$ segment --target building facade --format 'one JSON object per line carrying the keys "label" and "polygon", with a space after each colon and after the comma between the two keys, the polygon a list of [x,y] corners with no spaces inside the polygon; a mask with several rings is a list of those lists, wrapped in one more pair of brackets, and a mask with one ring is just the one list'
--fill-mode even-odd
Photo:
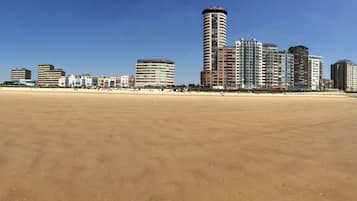
{"label": "building facade", "polygon": [[118,78],[116,77],[106,77],[104,80],[104,88],[116,88],[117,86],[117,82]]}
{"label": "building facade", "polygon": [[73,88],[95,88],[97,85],[97,78],[95,77],[90,76],[89,74],[81,75],[76,75],[72,74],[68,76],[63,76],[59,78],[58,82],[58,86],[60,87]]}
{"label": "building facade", "polygon": [[309,84],[308,86],[309,78],[309,68],[308,64],[309,60],[309,51],[307,47],[303,46],[297,46],[293,47],[290,47],[288,52],[294,55],[294,85],[295,89],[302,90],[310,89],[309,88]]}
{"label": "building facade", "polygon": [[274,44],[270,44],[264,43],[263,46],[262,68],[262,79],[263,85],[262,83],[263,88],[268,89],[279,88],[279,78],[280,74],[279,63],[279,55],[278,46]]}
{"label": "building facade", "polygon": [[213,87],[229,89],[235,89],[237,85],[236,84],[236,47],[224,47],[218,49],[218,66],[217,71],[213,74],[212,85]]}
{"label": "building facade", "polygon": [[58,69],[54,68],[54,66],[50,64],[42,64],[38,65],[38,86],[47,87],[56,87],[58,86],[59,78],[62,78],[60,77],[65,76],[65,72],[61,69]]}
{"label": "building facade", "polygon": [[352,63],[352,61],[348,60],[341,60],[334,63],[336,64],[331,65],[331,80],[332,78],[334,84],[334,88],[347,91],[348,92],[357,92],[357,65]]}
{"label": "building facade", "polygon": [[11,81],[29,80],[33,79],[31,77],[31,70],[29,70],[25,68],[16,68],[11,70]]}
{"label": "building facade", "polygon": [[97,86],[98,79],[97,77],[93,77],[89,75],[83,75],[83,82],[85,87],[88,88],[96,88]]}
{"label": "building facade", "polygon": [[139,59],[138,61],[137,59],[136,70],[135,87],[164,87],[171,86],[175,84],[174,70],[175,70],[173,61],[162,59]]}
{"label": "building facade", "polygon": [[290,90],[294,88],[294,55],[286,51],[280,51],[279,54],[279,72],[280,70],[279,82],[280,88],[287,90]]}
{"label": "building facade", "polygon": [[322,77],[323,61],[322,57],[318,56],[314,56],[310,55],[309,58],[308,81],[308,89],[315,91],[320,91],[322,87]]}
{"label": "building facade", "polygon": [[263,54],[263,44],[255,39],[248,40],[242,39],[236,42],[236,83],[238,88],[249,89],[255,89],[263,87],[263,62],[262,58]]}
{"label": "building facade", "polygon": [[129,77],[129,88],[134,88],[135,86],[135,77],[136,76],[132,75],[130,76]]}
{"label": "building facade", "polygon": [[124,76],[120,76],[120,88],[129,88],[130,84],[129,86],[129,77],[131,76],[127,76],[123,75]]}
{"label": "building facade", "polygon": [[216,71],[218,70],[218,52],[219,48],[225,47],[227,43],[227,33],[226,35],[227,29],[226,25],[227,17],[227,12],[224,8],[217,6],[213,6],[203,10],[202,14],[203,16],[203,70],[201,73],[201,85],[207,87],[212,87],[212,76],[213,74],[217,75]]}

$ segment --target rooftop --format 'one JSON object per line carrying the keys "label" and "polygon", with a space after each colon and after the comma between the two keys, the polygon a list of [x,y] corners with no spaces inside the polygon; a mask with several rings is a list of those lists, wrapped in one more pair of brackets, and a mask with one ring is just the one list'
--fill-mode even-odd
{"label": "rooftop", "polygon": [[297,46],[291,47],[290,46],[289,51],[295,49],[296,49],[299,50],[297,49],[304,50],[309,50],[308,47],[301,45]]}
{"label": "rooftop", "polygon": [[14,71],[20,71],[18,70],[25,71],[31,71],[29,69],[23,68],[15,68],[11,70]]}
{"label": "rooftop", "polygon": [[174,62],[170,60],[164,59],[139,59],[138,58],[137,63],[161,63],[170,64],[174,64]]}
{"label": "rooftop", "polygon": [[335,63],[348,63],[353,64],[353,62],[351,60],[347,59],[343,59],[339,60]]}
{"label": "rooftop", "polygon": [[278,47],[278,45],[271,43],[263,43],[263,47]]}
{"label": "rooftop", "polygon": [[210,13],[223,13],[227,15],[228,13],[223,7],[219,6],[211,6],[203,10],[202,14],[205,15],[203,14]]}

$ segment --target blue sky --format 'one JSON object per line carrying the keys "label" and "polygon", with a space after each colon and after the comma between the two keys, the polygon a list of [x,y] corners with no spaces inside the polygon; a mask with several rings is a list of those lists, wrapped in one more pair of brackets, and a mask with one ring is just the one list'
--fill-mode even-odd
{"label": "blue sky", "polygon": [[67,73],[90,73],[94,75],[111,75],[134,74],[136,59],[141,58],[167,58],[176,62],[176,83],[199,83],[199,73],[202,68],[202,21],[201,10],[210,5],[221,5],[229,12],[228,21],[228,42],[233,45],[235,40],[242,38],[257,38],[260,42],[277,43],[282,50],[294,45],[304,45],[309,47],[311,54],[323,56],[325,60],[325,77],[329,77],[329,65],[339,59],[347,58],[357,62],[357,12],[355,12],[357,1],[353,0],[217,0],[134,0],[127,1],[110,0],[0,0],[0,80],[9,80],[9,70],[14,67],[26,67],[32,69],[36,79],[37,69],[37,64],[44,63],[51,63],[60,68],[64,68]]}

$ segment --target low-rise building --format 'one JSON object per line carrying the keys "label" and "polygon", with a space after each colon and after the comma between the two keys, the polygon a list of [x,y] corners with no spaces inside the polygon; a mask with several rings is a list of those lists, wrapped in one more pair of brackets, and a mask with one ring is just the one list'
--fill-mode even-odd
{"label": "low-rise building", "polygon": [[68,77],[64,76],[63,76],[59,78],[58,81],[58,86],[64,88],[69,86],[68,81]]}
{"label": "low-rise building", "polygon": [[97,77],[93,77],[89,75],[85,75],[83,76],[84,82],[84,86],[87,88],[96,88],[98,83],[98,79]]}
{"label": "low-rise building", "polygon": [[124,76],[120,76],[120,87],[123,88],[129,88],[129,76],[125,75]]}
{"label": "low-rise building", "polygon": [[104,88],[116,88],[117,86],[117,77],[108,77],[104,79]]}
{"label": "low-rise building", "polygon": [[104,76],[99,76],[97,80],[97,87],[100,88],[104,88],[105,86],[105,81],[106,77]]}
{"label": "low-rise building", "polygon": [[129,78],[129,88],[134,88],[135,86],[135,76],[133,75],[132,74]]}
{"label": "low-rise building", "polygon": [[58,85],[59,87],[78,88],[95,88],[97,85],[97,78],[95,77],[93,77],[87,74],[85,75],[76,75],[72,74],[68,76],[62,76],[58,81]]}

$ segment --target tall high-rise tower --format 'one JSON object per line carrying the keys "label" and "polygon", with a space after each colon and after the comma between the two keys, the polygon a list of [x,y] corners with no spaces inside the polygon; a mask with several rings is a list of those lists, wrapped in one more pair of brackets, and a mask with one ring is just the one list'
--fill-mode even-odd
{"label": "tall high-rise tower", "polygon": [[203,70],[201,73],[201,85],[207,87],[212,87],[212,75],[217,71],[218,67],[218,49],[225,47],[227,43],[226,34],[227,30],[226,26],[227,16],[227,12],[224,8],[217,6],[211,6],[211,7],[204,9],[202,13],[203,15]]}
{"label": "tall high-rise tower", "polygon": [[293,47],[290,47],[288,52],[294,55],[294,87],[297,89],[301,90],[308,89],[309,70],[308,70],[309,50],[307,47],[303,46],[297,46]]}

